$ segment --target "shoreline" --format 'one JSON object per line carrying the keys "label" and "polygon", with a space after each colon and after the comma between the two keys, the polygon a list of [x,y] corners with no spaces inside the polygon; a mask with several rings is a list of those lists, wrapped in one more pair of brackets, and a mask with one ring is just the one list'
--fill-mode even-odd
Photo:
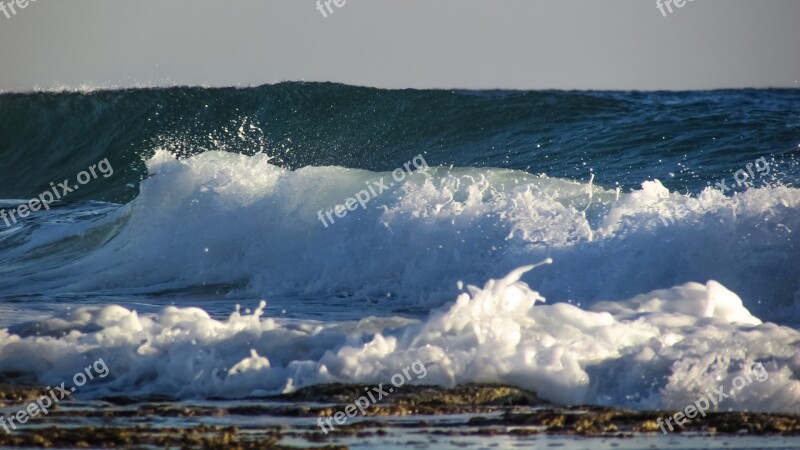
{"label": "shoreline", "polygon": [[[311,386],[286,395],[236,400],[175,401],[170,399],[116,397],[88,401],[72,398],[57,405],[45,416],[36,417],[10,434],[0,430],[0,447],[105,448],[184,448],[289,449],[310,448],[343,449],[355,446],[371,449],[370,442],[391,439],[409,446],[420,440],[445,443],[429,448],[449,448],[447,443],[465,437],[475,440],[504,438],[513,440],[563,438],[601,438],[618,442],[638,438],[653,443],[665,439],[714,437],[753,438],[787,437],[796,445],[800,444],[800,415],[780,413],[711,412],[702,420],[687,421],[684,427],[664,436],[656,423],[657,418],[672,415],[670,411],[638,411],[610,407],[553,405],[543,401],[534,393],[513,387],[494,385],[465,385],[448,388],[433,386],[406,386],[390,397],[327,433],[320,431],[316,421],[340,410],[368,386],[332,384]],[[42,388],[2,385],[0,389],[0,412],[5,415],[41,394]]]}

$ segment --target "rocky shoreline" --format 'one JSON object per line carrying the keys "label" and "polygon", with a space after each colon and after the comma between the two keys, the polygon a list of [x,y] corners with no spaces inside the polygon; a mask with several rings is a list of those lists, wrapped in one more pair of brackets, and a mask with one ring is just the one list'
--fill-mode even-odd
{"label": "rocky shoreline", "polygon": [[[90,401],[66,400],[55,407],[45,416],[35,417],[10,434],[0,429],[0,447],[74,448],[182,448],[283,449],[313,448],[340,449],[349,448],[340,442],[346,438],[374,438],[387,435],[391,430],[437,438],[503,436],[516,437],[546,435],[617,438],[627,438],[645,435],[662,436],[657,420],[672,415],[670,411],[637,411],[614,408],[583,406],[555,406],[542,401],[535,393],[508,386],[468,385],[448,389],[434,386],[406,386],[393,395],[326,433],[317,425],[319,418],[327,418],[342,410],[369,387],[358,385],[321,385],[301,389],[291,394],[239,401],[215,400],[195,403],[175,402],[169,399],[116,397]],[[800,415],[740,412],[718,412],[698,420],[689,421],[670,434],[774,436],[800,436]],[[22,408],[42,393],[37,387],[0,386],[0,407],[6,416]]]}

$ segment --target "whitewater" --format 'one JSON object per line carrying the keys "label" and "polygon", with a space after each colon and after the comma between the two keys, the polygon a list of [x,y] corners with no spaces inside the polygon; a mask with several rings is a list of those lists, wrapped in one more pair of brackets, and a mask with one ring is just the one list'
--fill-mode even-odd
{"label": "whitewater", "polygon": [[[718,410],[800,412],[800,306],[798,241],[794,232],[800,225],[800,190],[780,182],[724,195],[711,187],[692,195],[667,189],[658,179],[643,180],[631,190],[512,169],[431,165],[326,228],[316,216],[389,172],[321,165],[287,168],[265,152],[248,155],[212,150],[181,157],[161,147],[145,160],[147,173],[135,198],[127,203],[88,201],[55,208],[0,233],[0,288],[4,321],[0,330],[0,374],[46,385],[57,383],[101,357],[113,376],[82,388],[87,396],[165,396],[176,399],[248,398],[288,392],[317,383],[380,383],[419,358],[429,371],[424,383],[448,386],[473,382],[504,383],[526,388],[555,403],[609,405],[641,409],[682,408],[711,389],[730,382],[760,362],[770,375],[765,382],[752,384],[719,404]],[[662,219],[666,213],[677,219],[667,227]]]}

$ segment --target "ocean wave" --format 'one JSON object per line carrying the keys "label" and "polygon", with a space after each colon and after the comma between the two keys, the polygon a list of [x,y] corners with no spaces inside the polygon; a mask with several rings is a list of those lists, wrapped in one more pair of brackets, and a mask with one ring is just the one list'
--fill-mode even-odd
{"label": "ocean wave", "polygon": [[657,181],[645,182],[641,189],[624,194],[584,183],[500,169],[438,168],[416,172],[392,188],[327,226],[319,220],[320,211],[331,211],[380,178],[391,180],[392,174],[336,167],[306,167],[292,171],[272,164],[268,156],[209,152],[180,160],[160,150],[147,163],[151,176],[141,184],[141,193],[133,202],[71,220],[40,221],[22,243],[6,246],[0,288],[4,294],[93,295],[111,292],[150,293],[224,285],[230,287],[222,294],[231,299],[320,296],[369,298],[386,308],[416,308],[423,311],[452,299],[458,281],[477,284],[535,260],[554,258],[554,264],[525,277],[550,299],[578,305],[629,298],[638,294],[690,282],[720,281],[743,297],[746,307],[767,320],[800,320],[800,267],[793,230],[800,227],[800,190],[783,186],[752,188],[727,197],[709,189],[698,198],[670,192]]}

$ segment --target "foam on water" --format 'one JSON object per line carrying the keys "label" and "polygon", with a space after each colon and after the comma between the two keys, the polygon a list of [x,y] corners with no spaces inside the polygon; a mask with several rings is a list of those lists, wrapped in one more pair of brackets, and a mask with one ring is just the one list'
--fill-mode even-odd
{"label": "foam on water", "polygon": [[523,266],[501,279],[488,281],[483,288],[468,285],[455,301],[419,321],[397,318],[366,318],[358,322],[320,322],[262,318],[264,303],[249,316],[236,311],[225,321],[213,320],[202,309],[169,307],[154,315],[142,315],[118,306],[76,308],[65,314],[0,330],[0,366],[5,374],[13,373],[50,384],[66,380],[97,358],[103,357],[112,375],[82,387],[87,395],[131,394],[158,394],[181,398],[204,397],[243,397],[290,391],[314,383],[347,382],[388,382],[390,377],[419,358],[426,366],[426,376],[415,382],[448,385],[470,382],[501,382],[532,389],[548,400],[564,403],[589,403],[648,408],[681,408],[720,386],[729,389],[735,376],[750,374],[751,365],[762,362],[769,375],[765,381],[754,381],[720,403],[717,410],[741,409],[800,412],[800,356],[797,351],[800,331],[760,321],[744,308],[740,298],[712,280],[706,285],[692,283],[642,295],[625,302],[599,303],[590,311],[565,303],[543,305],[544,298],[519,279],[532,266]]}

